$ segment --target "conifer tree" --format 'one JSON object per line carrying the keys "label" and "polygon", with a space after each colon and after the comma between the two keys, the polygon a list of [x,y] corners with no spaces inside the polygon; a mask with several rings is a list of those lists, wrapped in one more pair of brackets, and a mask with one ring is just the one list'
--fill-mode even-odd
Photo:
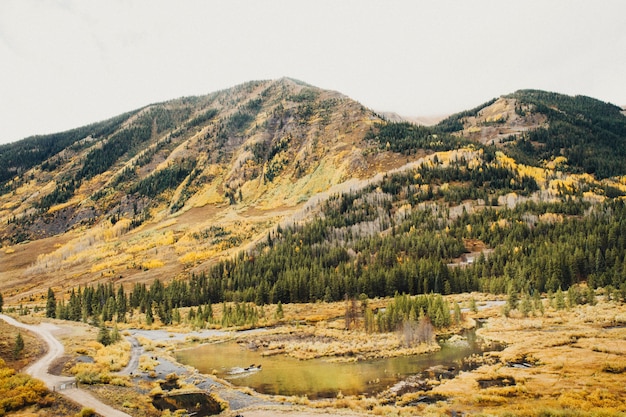
{"label": "conifer tree", "polygon": [[520,313],[521,312],[523,317],[528,317],[528,316],[534,309],[530,296],[527,292],[523,297],[520,309]]}
{"label": "conifer tree", "polygon": [[55,318],[56,316],[56,300],[55,295],[52,289],[48,287],[46,306],[46,317],[49,318]]}
{"label": "conifer tree", "polygon": [[565,309],[566,306],[565,297],[560,287],[558,289],[556,293],[555,298],[556,309],[559,310]]}
{"label": "conifer tree", "polygon": [[175,308],[172,313],[172,319],[174,323],[179,324],[181,323],[181,317],[180,310],[177,308]]}
{"label": "conifer tree", "polygon": [[117,321],[124,323],[126,320],[126,315],[128,308],[128,303],[122,284],[118,289],[117,294],[115,298],[116,306],[116,311]]}
{"label": "conifer tree", "polygon": [[281,301],[278,301],[276,310],[275,314],[275,318],[279,320],[283,319],[284,317],[283,307]]}
{"label": "conifer tree", "polygon": [[111,332],[110,333],[110,340],[112,344],[113,344],[121,340],[121,335],[118,328],[117,323],[114,323],[114,326]]}
{"label": "conifer tree", "polygon": [[108,330],[104,324],[105,323],[103,323],[100,328],[97,338],[97,341],[103,345],[106,346],[110,345],[112,341],[111,340],[111,336]]}
{"label": "conifer tree", "polygon": [[149,327],[150,326],[153,324],[154,320],[154,318],[151,305],[149,303],[146,308],[146,323]]}
{"label": "conifer tree", "polygon": [[511,311],[517,309],[519,301],[519,296],[512,282],[509,286],[508,292],[507,305]]}
{"label": "conifer tree", "polygon": [[24,341],[22,337],[21,333],[18,332],[14,343],[13,356],[16,360],[24,349]]}
{"label": "conifer tree", "polygon": [[475,313],[479,312],[478,311],[477,304],[475,298],[472,297],[470,300],[470,310]]}

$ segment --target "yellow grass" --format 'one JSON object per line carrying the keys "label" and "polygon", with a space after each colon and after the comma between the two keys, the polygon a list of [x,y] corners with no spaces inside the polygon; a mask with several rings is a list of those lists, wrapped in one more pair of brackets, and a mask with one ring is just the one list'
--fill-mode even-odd
{"label": "yellow grass", "polygon": [[[602,301],[596,306],[580,306],[568,311],[547,310],[545,316],[528,319],[492,317],[479,332],[485,338],[506,342],[508,346],[504,351],[490,354],[500,360],[495,365],[485,365],[472,372],[463,373],[433,389],[434,393],[453,398],[453,407],[473,413],[481,412],[490,415],[503,415],[506,411],[512,415],[540,415],[541,411],[558,410],[577,410],[595,415],[614,415],[626,412],[626,404],[622,401],[626,396],[626,348],[623,342],[626,338],[626,328],[607,329],[603,327],[613,324],[616,315],[623,314],[626,306]],[[517,383],[513,386],[479,389],[478,379],[494,379],[501,376],[513,377]],[[507,362],[528,361],[534,365],[529,368],[517,368],[506,366]]]}

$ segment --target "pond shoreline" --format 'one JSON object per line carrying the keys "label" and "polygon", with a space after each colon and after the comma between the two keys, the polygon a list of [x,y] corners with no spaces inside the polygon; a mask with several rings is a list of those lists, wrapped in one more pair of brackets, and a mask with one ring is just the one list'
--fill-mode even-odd
{"label": "pond shoreline", "polygon": [[[192,367],[204,374],[211,374],[236,386],[251,388],[264,395],[305,396],[310,399],[334,398],[338,395],[377,395],[406,379],[428,370],[443,366],[455,370],[446,374],[453,377],[464,367],[463,360],[471,355],[482,355],[484,351],[499,350],[498,346],[483,343],[476,335],[474,329],[464,329],[464,335],[446,336],[444,341],[417,349],[417,353],[401,354],[396,353],[386,356],[357,357],[353,356],[320,356],[303,358],[290,356],[285,352],[271,349],[272,355],[268,356],[262,348],[268,346],[267,338],[272,339],[273,334],[264,334],[265,342],[255,339],[256,335],[229,339],[176,350],[174,354],[176,361]],[[250,366],[257,363],[254,372],[233,372]],[[306,344],[322,343],[322,338],[306,338]]]}

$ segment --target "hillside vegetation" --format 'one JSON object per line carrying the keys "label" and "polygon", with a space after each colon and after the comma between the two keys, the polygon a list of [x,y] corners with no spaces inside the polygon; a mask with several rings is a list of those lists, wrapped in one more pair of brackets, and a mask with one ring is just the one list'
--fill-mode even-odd
{"label": "hillside vegetation", "polygon": [[[169,280],[255,241],[283,218],[293,215],[311,198],[350,179],[366,178],[373,173],[401,165],[390,152],[381,152],[365,138],[372,124],[382,120],[359,104],[335,92],[324,91],[290,79],[252,82],[202,97],[191,97],[149,106],[108,121],[59,134],[28,139],[2,148],[4,175],[0,184],[0,238],[5,249],[1,255],[7,274],[0,286],[0,290],[11,288],[23,295],[36,285],[24,283],[50,279],[45,275],[53,271],[58,280],[46,283],[55,286],[63,282],[71,286],[96,280],[151,281],[155,278]],[[30,154],[32,159],[22,159],[21,154]]]}
{"label": "hillside vegetation", "polygon": [[593,174],[598,179],[624,175],[626,168],[626,120],[620,107],[585,96],[570,96],[537,90],[520,90],[514,93],[492,100],[474,109],[451,116],[438,124],[437,129],[446,132],[455,132],[465,137],[502,146],[508,154],[521,162],[535,166],[548,167],[556,165],[565,172]]}
{"label": "hillside vegetation", "polygon": [[[18,174],[2,182],[0,235],[5,247],[1,256],[7,272],[1,288],[11,300],[42,300],[48,287],[67,292],[85,283],[116,282],[129,291],[134,283],[181,281],[198,290],[182,297],[186,306],[232,300],[256,303],[334,301],[361,294],[371,297],[438,292],[443,294],[477,290],[500,293],[509,291],[552,292],[586,280],[593,287],[608,285],[626,292],[623,286],[624,250],[623,199],[626,189],[622,153],[626,121],[617,107],[591,99],[528,90],[496,99],[430,127],[386,121],[346,97],[289,79],[252,82],[202,97],[185,98],[146,107],[111,120],[61,134],[25,140],[5,149],[6,171]],[[16,165],[17,155],[41,147],[30,162]],[[66,147],[57,152],[47,144]]]}

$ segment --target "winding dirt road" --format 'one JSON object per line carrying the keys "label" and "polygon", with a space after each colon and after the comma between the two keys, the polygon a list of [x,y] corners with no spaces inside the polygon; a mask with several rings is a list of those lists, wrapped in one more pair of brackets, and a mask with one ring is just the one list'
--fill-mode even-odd
{"label": "winding dirt road", "polygon": [[35,378],[42,380],[51,391],[55,391],[82,406],[93,409],[100,415],[108,417],[133,417],[128,414],[113,408],[103,403],[88,392],[77,388],[74,378],[51,375],[48,370],[53,361],[62,356],[64,351],[64,347],[54,336],[51,332],[59,328],[49,323],[42,323],[36,326],[24,324],[6,315],[0,314],[0,319],[2,319],[12,326],[25,329],[37,335],[46,342],[48,349],[47,353],[41,358],[26,369],[26,373]]}

